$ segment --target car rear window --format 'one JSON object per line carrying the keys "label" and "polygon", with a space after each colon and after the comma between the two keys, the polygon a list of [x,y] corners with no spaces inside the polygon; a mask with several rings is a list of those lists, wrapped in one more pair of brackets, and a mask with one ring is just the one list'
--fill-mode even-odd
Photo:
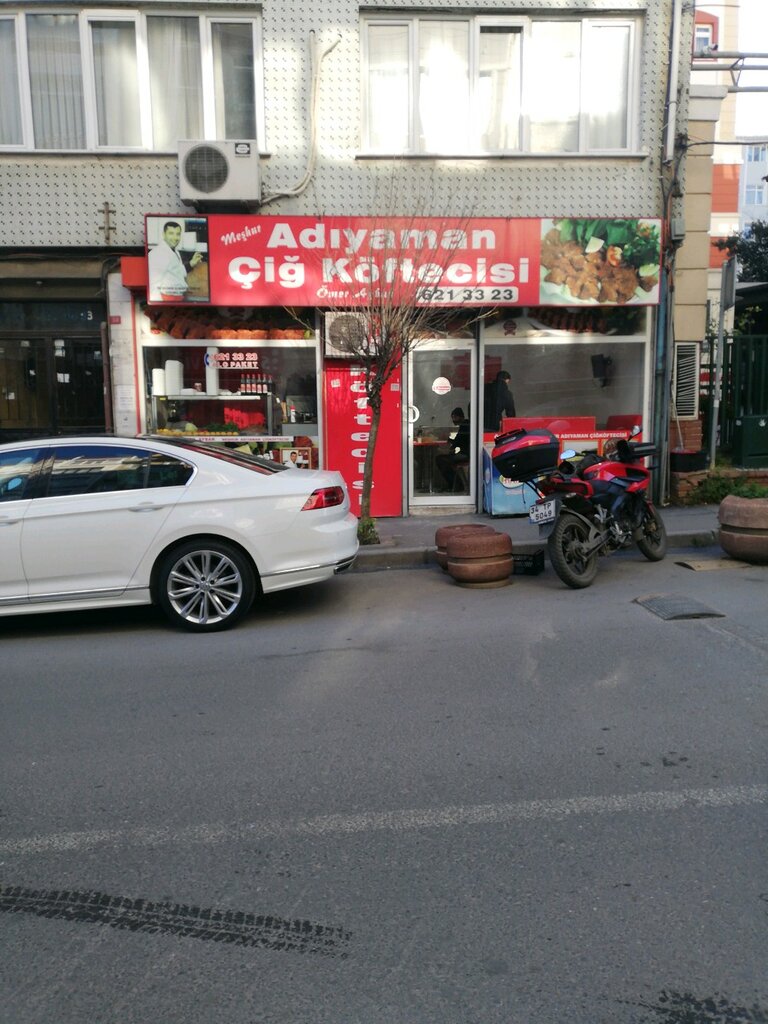
{"label": "car rear window", "polygon": [[266,475],[284,471],[288,468],[279,464],[270,459],[229,448],[221,444],[215,443],[196,443],[180,439],[173,439],[165,442],[184,450],[202,454]]}

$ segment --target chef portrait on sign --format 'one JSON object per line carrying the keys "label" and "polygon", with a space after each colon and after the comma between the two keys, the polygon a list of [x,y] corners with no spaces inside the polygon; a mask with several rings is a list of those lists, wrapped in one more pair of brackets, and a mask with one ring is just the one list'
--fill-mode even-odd
{"label": "chef portrait on sign", "polygon": [[191,231],[183,218],[177,220],[166,218],[147,218],[148,240],[151,236],[151,228],[155,227],[156,242],[148,248],[148,289],[150,302],[173,302],[208,301],[208,273],[204,253],[208,244],[199,242],[199,230]]}

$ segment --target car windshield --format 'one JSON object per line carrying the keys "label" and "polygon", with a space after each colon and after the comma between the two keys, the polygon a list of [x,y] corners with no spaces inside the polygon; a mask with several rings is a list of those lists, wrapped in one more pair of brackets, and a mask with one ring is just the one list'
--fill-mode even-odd
{"label": "car windshield", "polygon": [[214,442],[196,443],[185,439],[168,438],[164,442],[181,449],[207,455],[211,457],[265,474],[282,472],[288,468],[275,462],[271,459],[256,455],[240,450],[228,448],[223,444]]}

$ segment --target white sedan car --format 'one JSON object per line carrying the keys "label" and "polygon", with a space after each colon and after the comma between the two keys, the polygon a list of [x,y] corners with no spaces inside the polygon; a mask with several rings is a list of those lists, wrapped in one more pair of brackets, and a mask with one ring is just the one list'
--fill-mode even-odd
{"label": "white sedan car", "polygon": [[357,552],[357,525],[341,475],[330,471],[290,471],[274,462],[203,441],[107,437],[61,437],[0,445],[0,615],[157,603],[175,625],[198,632],[226,629],[245,615],[257,595],[324,580],[352,566]]}

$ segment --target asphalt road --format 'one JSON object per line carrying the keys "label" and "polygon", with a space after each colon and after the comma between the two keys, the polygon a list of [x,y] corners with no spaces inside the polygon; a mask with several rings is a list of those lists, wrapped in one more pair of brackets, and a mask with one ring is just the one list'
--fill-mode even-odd
{"label": "asphalt road", "polygon": [[[736,1024],[768,1021],[768,899],[766,733],[768,722],[768,568],[694,570],[676,565],[675,558],[717,560],[718,552],[687,552],[655,566],[632,554],[607,559],[589,591],[569,592],[550,571],[497,590],[461,590],[436,568],[358,573],[265,602],[235,631],[203,638],[174,633],[150,610],[0,619],[0,886],[0,1018],[4,1024],[552,1024]],[[666,607],[707,617],[665,620],[635,600],[650,594],[677,599]]]}

